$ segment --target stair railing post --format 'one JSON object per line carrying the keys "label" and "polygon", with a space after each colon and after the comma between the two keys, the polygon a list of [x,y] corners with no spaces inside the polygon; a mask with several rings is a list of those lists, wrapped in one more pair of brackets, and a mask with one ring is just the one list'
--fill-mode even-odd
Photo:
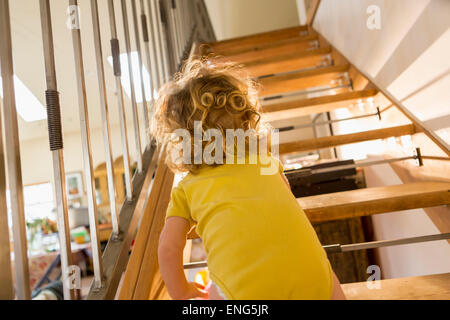
{"label": "stair railing post", "polygon": [[179,61],[181,55],[181,51],[180,34],[178,29],[177,12],[177,8],[175,0],[170,0],[170,8],[169,12],[171,23],[172,36],[174,52],[174,61]]}
{"label": "stair railing post", "polygon": [[114,163],[112,149],[109,116],[109,106],[108,106],[103,58],[102,43],[100,31],[100,26],[97,0],[91,0],[91,12],[93,27],[93,36],[96,59],[97,73],[99,89],[100,106],[102,121],[102,127],[106,161],[106,165],[108,188],[108,192],[110,205],[112,224],[112,238],[114,239],[119,236],[119,215],[116,200],[116,195],[114,167]]}
{"label": "stair railing post", "polygon": [[175,12],[172,8],[172,3],[174,4],[173,0],[161,0],[163,12],[167,16],[164,30],[165,40],[167,51],[171,58],[169,65],[170,66],[169,71],[171,75],[178,70],[178,65],[180,60],[179,55],[178,43],[177,38],[178,37],[176,27],[175,16]]}
{"label": "stair railing post", "polygon": [[167,19],[166,12],[164,12],[164,8],[162,0],[155,0],[156,10],[156,18],[158,23],[159,29],[158,27],[159,38],[161,49],[161,53],[163,61],[164,82],[169,81],[170,77],[169,55],[167,45],[167,23],[168,23]]}
{"label": "stair railing post", "polygon": [[[94,284],[96,288],[101,288],[103,281],[103,273],[101,257],[101,253],[98,232],[98,216],[96,200],[95,185],[90,135],[88,110],[86,92],[85,78],[82,51],[81,34],[79,28],[72,28],[72,35],[76,75],[80,120],[83,162],[87,195],[89,218],[90,237],[94,272]],[[78,7],[78,0],[69,0],[69,6]],[[75,14],[79,14],[77,10]]]}
{"label": "stair railing post", "polygon": [[52,153],[54,194],[56,205],[56,210],[60,252],[61,270],[63,282],[63,292],[65,301],[79,298],[79,289],[69,285],[69,278],[72,274],[70,268],[72,264],[72,259],[71,242],[69,226],[67,196],[66,192],[65,175],[63,152],[63,137],[59,93],[57,89],[57,84],[52,26],[50,5],[49,0],[40,0],[40,10],[44,55],[46,79],[47,89],[45,93],[47,109],[47,116],[49,136],[49,145]]}
{"label": "stair railing post", "polygon": [[11,204],[13,237],[14,241],[14,261],[16,297],[23,300],[31,298],[27,249],[27,242],[25,218],[23,188],[19,138],[15,94],[13,62],[12,51],[11,30],[9,4],[9,0],[0,0],[0,65],[3,88],[3,116],[5,128],[5,144],[7,152],[6,156],[8,171],[8,176]]}
{"label": "stair railing post", "polygon": [[[144,14],[147,22],[148,32],[148,46],[150,49],[151,65],[152,85],[153,89],[152,94],[153,99],[155,99],[155,95],[160,86],[159,81],[160,81],[158,71],[158,55],[155,34],[155,27],[153,21],[151,9],[149,1],[147,6],[148,10],[146,15],[144,0],[140,0],[141,2],[142,13]],[[148,15],[148,20],[146,19]]]}
{"label": "stair railing post", "polygon": [[[149,29],[147,20],[147,16],[145,12],[145,5],[143,0],[140,0],[140,6],[141,12],[140,12],[142,32],[143,36],[144,47],[146,54],[147,63],[151,80],[149,85],[150,85],[151,98],[150,105],[150,110],[152,105],[154,101],[154,92],[156,88],[157,74],[155,73],[156,69],[156,58],[154,48],[151,43],[151,39],[153,35],[151,31],[149,33]],[[149,47],[152,46],[152,49]]]}
{"label": "stair railing post", "polygon": [[150,143],[149,126],[149,114],[146,95],[144,79],[143,74],[143,64],[142,59],[140,37],[139,28],[137,14],[136,4],[136,0],[131,0],[133,24],[135,37],[135,42],[137,54],[138,72],[138,76],[141,83],[142,104],[143,108],[144,120],[145,135],[146,147],[149,147]]}
{"label": "stair railing post", "polygon": [[189,26],[188,26],[186,17],[187,17],[188,12],[185,1],[178,1],[178,9],[179,7],[178,13],[181,23],[181,29],[183,45],[182,50],[183,48],[183,54],[187,49],[187,45],[189,40],[190,30]]}
{"label": "stair railing post", "polygon": [[[0,300],[10,300],[14,299],[14,288],[11,269],[11,263],[10,240],[8,222],[8,215],[6,195],[6,166],[3,142],[2,119],[2,115],[0,111],[0,269],[2,271],[0,274]],[[0,110],[2,109],[1,104],[0,105]]]}
{"label": "stair railing post", "polygon": [[121,4],[123,25],[125,39],[125,43],[127,55],[130,89],[130,95],[132,107],[133,120],[134,124],[135,145],[136,149],[137,169],[138,173],[142,173],[142,152],[140,132],[140,127],[138,115],[136,96],[134,78],[134,77],[131,48],[130,34],[128,20],[127,7],[126,0],[121,0]]}
{"label": "stair railing post", "polygon": [[151,28],[153,35],[152,39],[154,42],[154,46],[156,54],[157,60],[157,70],[158,79],[156,87],[158,89],[163,85],[165,81],[164,68],[164,63],[160,38],[160,27],[158,19],[158,13],[156,9],[156,1],[148,0],[148,4],[149,16]]}
{"label": "stair railing post", "polygon": [[110,44],[111,42],[111,50],[113,66],[113,70],[115,78],[117,97],[120,127],[121,134],[122,150],[126,196],[127,201],[132,201],[133,187],[131,180],[132,179],[131,174],[129,150],[128,140],[127,125],[124,103],[123,90],[121,82],[121,75],[120,52],[119,41],[117,37],[117,30],[115,18],[114,0],[108,0],[108,8],[111,37]]}

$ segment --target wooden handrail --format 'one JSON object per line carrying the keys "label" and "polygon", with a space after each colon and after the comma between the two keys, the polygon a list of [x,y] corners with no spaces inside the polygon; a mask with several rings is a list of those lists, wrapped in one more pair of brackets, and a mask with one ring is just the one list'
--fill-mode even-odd
{"label": "wooden handrail", "polygon": [[118,285],[124,269],[127,264],[130,245],[136,233],[141,214],[146,206],[148,197],[148,193],[152,183],[152,178],[155,171],[158,158],[155,146],[150,147],[152,148],[147,149],[143,156],[143,171],[146,174],[136,174],[133,180],[134,201],[125,201],[122,206],[120,213],[120,226],[122,233],[118,239],[110,240],[107,245],[102,256],[104,272],[104,287],[95,290],[92,286],[88,296],[88,300],[110,300],[115,298]]}
{"label": "wooden handrail", "polygon": [[157,246],[160,232],[163,225],[166,211],[170,196],[170,192],[173,181],[173,175],[164,162],[164,157],[161,156],[159,161],[158,166],[151,191],[141,222],[124,276],[122,288],[120,288],[119,299],[123,300],[140,299],[148,299],[154,278],[158,271],[157,260]]}
{"label": "wooden handrail", "polygon": [[311,0],[310,3],[309,7],[307,9],[307,19],[306,23],[308,26],[312,26],[313,23],[318,9],[320,4],[320,0]]}

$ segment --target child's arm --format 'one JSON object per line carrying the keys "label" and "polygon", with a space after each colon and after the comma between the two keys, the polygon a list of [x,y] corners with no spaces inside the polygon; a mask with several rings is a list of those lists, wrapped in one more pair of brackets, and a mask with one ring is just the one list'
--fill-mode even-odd
{"label": "child's arm", "polygon": [[183,252],[186,242],[186,237],[189,230],[189,223],[186,219],[179,217],[169,217],[166,221],[165,225],[160,236],[158,252],[158,258],[161,275],[165,283],[169,293],[173,299],[189,299],[198,297],[207,298],[209,294],[205,291],[201,290],[201,286],[195,283],[189,283],[185,277],[183,265]]}
{"label": "child's arm", "polygon": [[291,188],[290,184],[285,174],[283,173],[281,173],[281,177],[282,175],[283,180],[288,187],[290,190]]}
{"label": "child's arm", "polygon": [[334,272],[333,273],[333,287],[332,300],[346,300],[346,297],[343,291],[339,280]]}

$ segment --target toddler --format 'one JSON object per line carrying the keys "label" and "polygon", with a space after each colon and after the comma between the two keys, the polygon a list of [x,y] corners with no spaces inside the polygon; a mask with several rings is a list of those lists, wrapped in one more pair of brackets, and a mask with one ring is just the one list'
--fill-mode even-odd
{"label": "toddler", "polygon": [[[161,275],[172,298],[177,299],[208,298],[208,294],[199,284],[187,282],[183,269],[183,251],[189,231],[195,227],[203,241],[211,278],[218,291],[227,299],[344,299],[342,290],[311,224],[292,193],[280,163],[267,149],[267,126],[261,122],[255,85],[238,66],[197,59],[191,59],[176,77],[159,91],[152,128],[154,137],[165,149],[166,163],[175,173],[185,173],[184,177],[172,191],[165,224],[160,237],[158,256]],[[238,135],[243,133],[245,137],[239,141]]]}

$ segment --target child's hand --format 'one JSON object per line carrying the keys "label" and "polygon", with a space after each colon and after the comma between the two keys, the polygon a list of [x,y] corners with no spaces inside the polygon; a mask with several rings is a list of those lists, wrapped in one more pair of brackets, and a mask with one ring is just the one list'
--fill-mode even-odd
{"label": "child's hand", "polygon": [[188,283],[184,291],[180,296],[179,300],[186,300],[195,298],[208,299],[209,299],[209,295],[208,291],[204,290],[205,289],[202,285],[195,282],[188,282]]}

